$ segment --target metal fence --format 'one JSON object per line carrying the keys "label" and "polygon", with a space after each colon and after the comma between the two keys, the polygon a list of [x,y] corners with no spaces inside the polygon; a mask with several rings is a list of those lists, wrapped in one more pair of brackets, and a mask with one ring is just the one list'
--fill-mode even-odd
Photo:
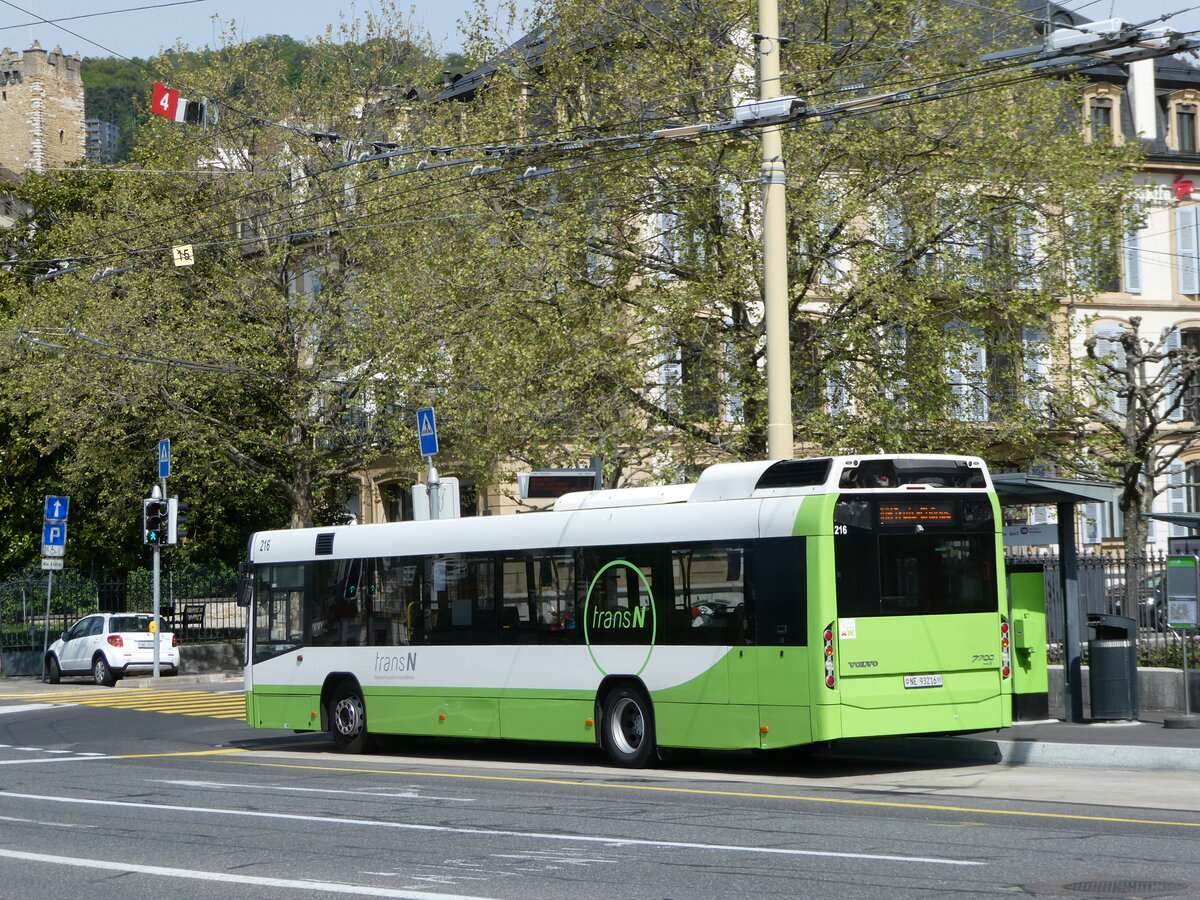
{"label": "metal fence", "polygon": [[[1122,551],[1115,551],[1081,554],[1077,558],[1078,620],[1081,624],[1080,638],[1085,643],[1092,635],[1086,624],[1088,614],[1109,614],[1126,616],[1136,621],[1139,665],[1180,667],[1182,660],[1182,641],[1178,633],[1166,626],[1166,576],[1168,553],[1158,552],[1126,556]],[[1063,600],[1060,579],[1060,561],[1056,555],[1026,555],[1010,554],[1005,558],[1008,566],[1033,564],[1044,566],[1045,575],[1048,649],[1051,662],[1061,662],[1064,625]],[[1198,650],[1195,637],[1190,637],[1189,660],[1194,662]]]}
{"label": "metal fence", "polygon": [[[44,628],[51,641],[80,617],[94,611],[152,612],[151,572],[138,569],[121,577],[93,579],[69,571],[54,574],[48,620],[46,616],[47,572],[27,570],[0,581],[0,651],[42,649]],[[1139,662],[1143,665],[1180,666],[1182,649],[1178,635],[1165,626],[1165,586],[1167,554],[1153,553],[1127,557],[1118,551],[1078,556],[1079,620],[1083,625],[1081,640],[1087,641],[1086,615],[1092,613],[1127,615],[1138,623]],[[177,634],[182,643],[242,640],[247,612],[235,604],[236,576],[227,570],[211,571],[190,568],[164,571],[161,582],[160,611],[165,628]],[[1036,564],[1045,568],[1048,644],[1050,661],[1061,661],[1064,619],[1057,555],[1008,555],[1007,564]],[[1193,646],[1189,659],[1193,660],[1200,647]]]}
{"label": "metal fence", "polygon": [[[50,589],[48,617],[47,612],[48,574],[37,570],[27,570],[0,580],[0,649],[6,651],[41,650],[45,633],[51,642],[81,616],[98,611],[121,612],[153,612],[152,576],[148,570],[136,570],[122,577],[90,578],[67,571],[55,573]],[[227,571],[207,571],[190,567],[177,572],[169,569],[162,574],[160,586],[160,613],[164,629],[175,633],[182,644],[242,639],[247,613],[235,603],[235,577]]]}

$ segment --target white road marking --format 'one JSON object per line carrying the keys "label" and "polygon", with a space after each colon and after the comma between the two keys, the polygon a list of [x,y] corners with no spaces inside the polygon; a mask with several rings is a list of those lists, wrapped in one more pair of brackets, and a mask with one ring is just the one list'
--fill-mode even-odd
{"label": "white road marking", "polygon": [[337,795],[348,795],[377,797],[393,799],[417,799],[443,802],[448,801],[470,803],[475,802],[475,798],[447,797],[424,794],[415,790],[399,792],[365,791],[280,786],[181,780],[160,780],[156,783],[178,786],[205,788],[232,788],[258,791],[266,790]]}
{"label": "white road marking", "polygon": [[58,708],[70,706],[75,704],[35,703],[24,703],[12,706],[0,706],[0,714],[14,713],[19,712]]}
{"label": "white road marking", "polygon": [[60,756],[49,758],[30,758],[11,760],[0,760],[0,765],[34,764],[45,763],[59,763],[89,761],[117,759],[123,758],[92,754],[78,754],[80,755],[66,757]]}
{"label": "white road marking", "polygon": [[167,804],[2,792],[0,799],[15,798],[56,803],[174,812],[184,812],[224,816],[309,822],[445,834],[470,835],[598,844],[615,847],[637,846],[675,850],[684,849],[711,850],[760,855],[829,858],[956,866],[984,866],[984,862],[979,861],[883,854],[776,848],[643,839],[480,828],[441,826],[328,816],[305,815],[245,810],[223,809]]}
{"label": "white road marking", "polygon": [[33,824],[49,826],[55,828],[85,828],[92,829],[100,827],[96,825],[54,822],[7,816],[0,816],[0,821],[28,824]]}
{"label": "white road marking", "polygon": [[367,897],[395,898],[395,900],[495,900],[482,897],[399,889],[393,889],[346,883],[261,877],[240,873],[234,874],[138,864],[118,861],[87,859],[0,849],[0,857],[26,861],[110,871],[235,884],[245,884]]}

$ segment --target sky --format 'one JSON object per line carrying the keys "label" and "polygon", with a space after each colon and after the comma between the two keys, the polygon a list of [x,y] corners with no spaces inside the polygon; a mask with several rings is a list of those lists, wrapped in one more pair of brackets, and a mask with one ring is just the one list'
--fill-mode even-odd
{"label": "sky", "polygon": [[[349,19],[380,7],[376,0],[10,0],[0,0],[0,47],[26,50],[36,38],[46,50],[60,45],[65,52],[89,56],[149,57],[181,40],[191,48],[217,45],[224,29],[213,22],[237,21],[237,31],[248,38],[269,34],[287,34],[300,40],[322,34],[328,24],[337,24],[340,10]],[[413,21],[427,30],[443,53],[462,49],[457,21],[476,6],[475,0],[398,0],[400,10],[414,10]],[[485,0],[487,8],[496,10],[497,0]],[[38,19],[57,20],[56,25],[38,23]]]}
{"label": "sky", "polygon": [[[377,8],[375,0],[155,0],[0,0],[0,47],[26,49],[35,38],[48,50],[60,45],[64,51],[89,56],[119,56],[147,58],[181,40],[191,48],[217,44],[222,30],[214,25],[213,16],[222,22],[237,21],[239,32],[248,38],[270,33],[304,39],[323,33],[326,25],[337,23],[339,9],[349,16]],[[1170,20],[1168,24],[1179,31],[1200,30],[1200,0],[1068,0],[1063,4],[1096,20],[1116,17],[1139,23],[1160,14],[1194,7]],[[475,6],[475,0],[399,0],[398,6],[415,10],[415,21],[429,31],[435,43],[444,53],[462,49],[457,21]],[[51,24],[33,24],[39,19],[60,20],[79,16],[57,24],[75,34],[68,34]],[[488,7],[495,10],[498,0],[484,0]],[[519,32],[507,36],[516,40]]]}

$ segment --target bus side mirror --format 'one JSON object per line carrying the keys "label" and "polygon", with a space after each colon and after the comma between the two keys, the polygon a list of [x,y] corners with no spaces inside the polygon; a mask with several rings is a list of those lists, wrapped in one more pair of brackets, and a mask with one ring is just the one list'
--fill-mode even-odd
{"label": "bus side mirror", "polygon": [[248,608],[251,604],[254,587],[253,569],[248,561],[239,562],[236,589],[236,602],[239,607]]}

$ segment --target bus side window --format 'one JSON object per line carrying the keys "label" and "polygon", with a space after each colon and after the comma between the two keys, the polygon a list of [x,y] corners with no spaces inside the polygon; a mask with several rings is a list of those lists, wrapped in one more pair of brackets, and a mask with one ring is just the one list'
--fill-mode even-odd
{"label": "bus side window", "polygon": [[755,606],[753,611],[756,621],[756,643],[763,645],[803,646],[807,644],[807,588],[806,543],[804,537],[763,538],[755,543],[753,578]]}
{"label": "bus side window", "polygon": [[561,643],[575,640],[575,556],[568,551],[558,550],[520,551],[507,554],[501,559],[501,603],[498,611],[499,627],[498,642],[503,644],[522,643]]}
{"label": "bus side window", "polygon": [[745,635],[746,602],[744,552],[740,545],[704,544],[692,547],[674,548],[671,555],[674,597],[663,638],[672,643],[687,644],[743,644]]}
{"label": "bus side window", "polygon": [[493,643],[496,637],[497,621],[495,598],[494,560],[490,554],[451,554],[432,558],[432,582],[425,621],[427,631],[426,640],[431,643]]}

